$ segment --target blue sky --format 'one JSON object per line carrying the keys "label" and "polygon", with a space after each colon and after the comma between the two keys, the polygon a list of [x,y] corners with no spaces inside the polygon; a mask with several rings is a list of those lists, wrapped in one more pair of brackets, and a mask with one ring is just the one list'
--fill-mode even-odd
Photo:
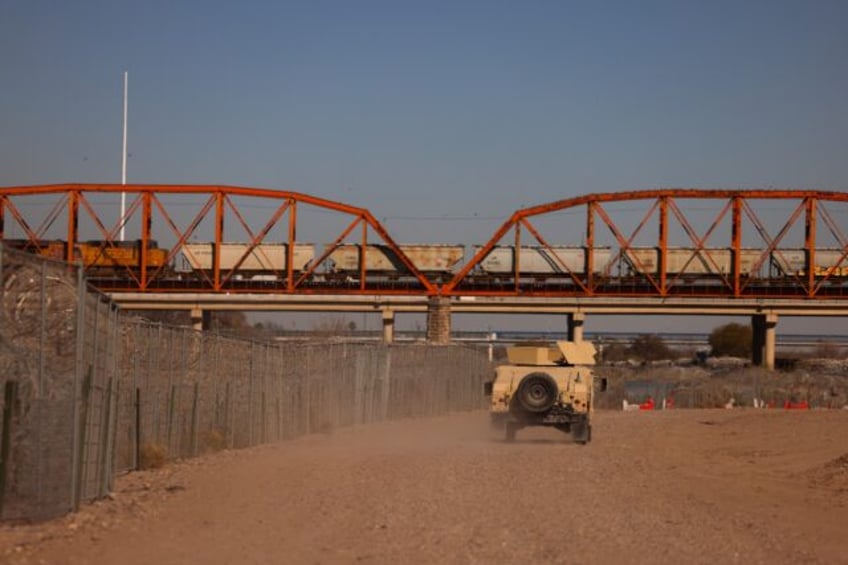
{"label": "blue sky", "polygon": [[588,193],[665,186],[710,187],[801,187],[841,190],[848,186],[848,32],[848,1],[483,2],[358,2],[80,1],[0,0],[0,185],[120,181],[122,71],[130,72],[129,181],[148,183],[209,183],[291,189],[369,207],[401,241],[425,240],[436,229],[445,241],[481,242],[517,207]]}

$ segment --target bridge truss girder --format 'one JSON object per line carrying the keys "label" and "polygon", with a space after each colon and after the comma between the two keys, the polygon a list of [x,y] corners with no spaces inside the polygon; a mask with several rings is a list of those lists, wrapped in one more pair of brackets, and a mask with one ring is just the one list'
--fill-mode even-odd
{"label": "bridge truss girder", "polygon": [[[757,297],[763,290],[756,288],[756,280],[745,275],[741,264],[743,223],[746,219],[753,226],[763,242],[763,248],[750,269],[756,272],[770,256],[781,256],[780,244],[785,236],[803,217],[805,265],[801,272],[791,273],[792,291],[782,290],[764,295],[770,298],[791,297],[821,298],[825,287],[839,270],[848,270],[848,236],[830,214],[825,204],[831,202],[848,203],[848,193],[802,190],[655,189],[650,190],[585,195],[521,209],[513,213],[492,236],[440,291],[445,296],[587,296],[652,296],[661,298],[669,296],[688,266],[698,255],[715,268],[720,284],[706,292],[695,291],[691,296]],[[547,214],[585,207],[585,268],[580,273],[570,269],[532,221]],[[528,288],[522,284],[523,276],[520,259],[523,231],[528,232],[535,241],[570,279],[570,288],[557,290]],[[642,277],[641,288],[612,290],[603,283],[609,280],[609,272],[598,271],[593,263],[598,223],[609,229],[618,246],[617,258],[626,255]],[[512,231],[514,235],[511,244],[514,248],[513,269],[510,288],[487,289],[471,283],[485,258]],[[834,269],[821,275],[815,272],[817,232],[820,218],[838,244],[840,254]],[[671,217],[677,221],[688,238],[694,253],[681,271],[669,272],[669,226]],[[646,201],[651,205],[632,233],[625,233],[606,209],[606,204],[629,201]],[[629,255],[634,240],[654,216],[656,220],[657,270],[640,267],[638,254]],[[774,236],[770,235],[752,200],[793,201],[793,212]],[[681,200],[710,200],[721,205],[709,228],[701,234],[696,231],[682,207],[676,203]],[[722,273],[707,243],[716,236],[716,229],[729,214],[731,228],[730,241],[724,247],[730,249],[732,260],[730,273]]]}
{"label": "bridge truss girder", "polygon": [[[27,247],[40,252],[47,231],[64,215],[66,239],[64,260],[75,262],[75,247],[79,241],[79,220],[84,217],[94,223],[100,235],[100,251],[118,246],[120,232],[136,214],[140,215],[138,236],[129,238],[140,242],[139,269],[125,268],[125,277],[129,284],[121,288],[103,288],[103,290],[151,291],[162,274],[162,261],[151,262],[152,223],[156,212],[178,241],[169,251],[164,263],[169,264],[203,221],[211,215],[215,228],[211,276],[202,272],[204,290],[215,293],[240,291],[228,286],[238,269],[257,247],[263,243],[270,230],[287,219],[287,248],[284,285],[268,291],[276,293],[321,293],[321,289],[305,285],[335,249],[357,229],[361,229],[358,284],[341,289],[332,289],[333,293],[374,294],[366,275],[366,250],[369,227],[407,269],[415,283],[405,288],[380,288],[382,294],[436,294],[439,290],[418,269],[381,224],[367,209],[291,191],[212,185],[127,185],[105,184],[58,184],[53,185],[6,187],[0,189],[0,240],[5,239],[6,220],[10,217],[26,236]],[[293,269],[298,227],[298,208],[305,205],[318,208],[351,218],[350,222],[316,260],[310,262],[301,273]],[[221,267],[221,244],[225,242],[226,224],[229,216],[241,226],[251,239],[240,258],[229,270]],[[186,228],[180,228],[162,201],[163,195],[193,195],[202,199],[203,205]],[[15,202],[15,198],[57,194],[59,198],[38,226],[31,226]],[[276,207],[267,222],[260,229],[253,229],[235,201],[235,197],[255,198],[273,201]],[[90,194],[125,194],[131,199],[124,214],[111,224],[102,218],[90,201]]]}
{"label": "bridge truss girder", "polygon": [[[282,282],[266,290],[251,289],[246,291],[291,294],[393,294],[427,296],[525,296],[570,297],[629,296],[667,298],[686,286],[681,280],[696,254],[716,275],[709,289],[688,288],[687,297],[715,296],[745,298],[839,298],[848,293],[844,280],[836,282],[834,272],[848,273],[848,239],[842,226],[828,211],[828,203],[848,203],[847,193],[804,190],[732,190],[664,189],[587,195],[517,210],[455,275],[451,281],[440,286],[421,273],[369,210],[295,192],[224,186],[65,184],[0,188],[0,239],[4,239],[7,218],[21,229],[30,248],[39,251],[45,233],[64,217],[66,242],[63,258],[73,262],[81,218],[91,221],[99,232],[100,251],[117,246],[117,236],[133,217],[139,218],[137,239],[141,246],[140,269],[126,269],[123,286],[103,290],[152,292],[166,290],[178,291],[241,292],[232,286],[237,270],[277,225],[283,227],[289,249]],[[585,220],[582,247],[587,250],[582,271],[571,269],[554,252],[550,254],[569,283],[557,288],[527,286],[521,268],[522,239],[528,232],[537,246],[551,253],[554,241],[546,237],[536,221],[545,216],[582,207]],[[154,216],[168,228],[177,241],[163,262],[167,265],[207,217],[214,221],[214,269],[202,274],[202,288],[166,289],[156,287],[162,277],[162,261],[154,265],[148,254]],[[750,225],[762,243],[758,254],[749,265],[752,272],[782,254],[781,245],[788,232],[803,223],[804,268],[786,275],[783,289],[764,289],[742,269],[743,226]],[[298,210],[307,205],[350,218],[350,222],[313,262],[300,271],[292,267],[298,229]],[[361,231],[358,277],[343,288],[324,288],[310,283],[318,268],[359,227]],[[414,282],[394,287],[373,285],[366,274],[365,255],[369,229],[392,251]],[[510,281],[494,290],[473,282],[483,259],[512,231],[515,259]],[[617,246],[617,259],[625,256],[639,275],[636,285],[628,287],[611,284],[610,262],[603,270],[593,263],[599,226],[608,230]],[[221,268],[220,247],[232,222],[243,228],[249,241],[241,257],[231,268]],[[203,200],[199,210],[186,227],[179,227],[163,201],[165,195],[194,195]],[[126,193],[131,199],[128,209],[114,224],[105,221],[92,204],[90,195]],[[59,195],[49,213],[34,227],[17,205],[15,199],[41,195]],[[633,251],[635,241],[651,222],[656,222],[657,269],[646,268]],[[669,271],[670,225],[673,221],[685,234],[692,255],[683,267]],[[770,232],[754,201],[790,201],[792,210],[780,228]],[[838,247],[833,271],[815,272],[819,226],[828,231]],[[710,200],[719,208],[707,229],[697,230],[680,200]],[[273,203],[268,221],[260,227],[250,225],[235,198],[270,199]],[[648,204],[646,212],[632,232],[625,229],[608,205],[638,201]],[[729,223],[729,242],[720,246],[731,251],[732,261],[727,271],[722,271],[713,252],[723,224]],[[839,285],[840,296],[833,296],[833,282]]]}

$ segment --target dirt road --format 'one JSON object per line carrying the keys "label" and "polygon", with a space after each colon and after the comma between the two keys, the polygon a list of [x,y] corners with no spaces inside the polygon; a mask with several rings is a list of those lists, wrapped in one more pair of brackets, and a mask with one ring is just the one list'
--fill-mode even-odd
{"label": "dirt road", "polygon": [[102,501],[75,515],[45,525],[0,528],[0,560],[16,564],[91,563],[602,563],[625,562],[666,563],[848,563],[848,411],[679,411],[650,413],[598,412],[592,445],[582,448],[552,429],[524,429],[512,445],[490,431],[486,412],[349,429],[238,452],[226,452],[152,472],[135,473],[119,479],[114,499]]}

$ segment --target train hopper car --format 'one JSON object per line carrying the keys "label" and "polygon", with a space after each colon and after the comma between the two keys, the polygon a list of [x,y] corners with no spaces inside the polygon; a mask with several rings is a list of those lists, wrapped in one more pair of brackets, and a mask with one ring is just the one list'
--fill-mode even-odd
{"label": "train hopper car", "polygon": [[[673,275],[680,275],[688,277],[710,277],[727,276],[732,273],[732,248],[707,248],[700,250],[692,248],[668,248],[667,253],[666,273]],[[648,274],[654,276],[658,274],[660,253],[659,249],[654,247],[633,247],[626,250],[624,254],[628,275],[632,276]],[[742,249],[740,256],[740,273],[745,276],[752,276],[754,267],[762,255],[762,251],[758,249]]]}
{"label": "train hopper car", "polygon": [[[575,274],[585,274],[586,268],[586,247],[553,246],[549,247],[535,246],[520,246],[518,260],[519,271],[522,276],[534,276],[541,277],[546,276]],[[480,271],[485,274],[505,276],[514,273],[516,260],[514,246],[495,246],[479,264]],[[611,249],[607,247],[594,247],[592,256],[594,273],[605,271],[611,259]],[[475,246],[475,254],[480,250],[482,246]]]}
{"label": "train hopper car", "polygon": [[[836,248],[820,248],[815,250],[815,259],[814,276],[819,277],[835,277],[839,278],[848,277],[848,258],[840,261],[843,257],[843,250]],[[772,253],[772,260],[775,265],[775,269],[783,276],[806,276],[807,254],[806,249],[787,249]]]}
{"label": "train hopper car", "polygon": [[[251,244],[228,242],[220,244],[220,272],[230,272],[238,265],[234,276],[235,280],[260,278],[264,279],[277,278],[283,273],[287,272],[287,260],[288,244],[259,244],[245,257]],[[181,250],[183,261],[191,271],[211,273],[213,269],[215,243],[185,243]],[[296,272],[303,271],[315,256],[315,246],[311,244],[296,244],[294,248],[292,269]]]}
{"label": "train hopper car", "polygon": [[[405,244],[398,247],[421,273],[449,275],[464,256],[464,246],[449,244]],[[395,276],[408,274],[408,270],[398,256],[387,245],[367,245],[364,260],[366,273]],[[333,263],[333,273],[346,274],[353,277],[360,272],[360,244],[342,244],[335,248],[329,256]]]}
{"label": "train hopper car", "polygon": [[848,258],[843,258],[844,251],[842,249],[830,248],[816,249],[815,261],[816,265],[814,272],[816,276],[825,277],[823,276],[838,277],[848,277]]}

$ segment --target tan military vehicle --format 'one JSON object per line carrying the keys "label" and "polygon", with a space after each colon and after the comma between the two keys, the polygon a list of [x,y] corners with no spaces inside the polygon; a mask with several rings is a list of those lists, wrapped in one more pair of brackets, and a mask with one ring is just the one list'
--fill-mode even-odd
{"label": "tan military vehicle", "polygon": [[[595,349],[591,342],[559,341],[556,347],[513,347],[507,349],[509,364],[497,367],[495,380],[487,385],[486,392],[491,394],[490,412],[493,425],[499,428],[505,428],[507,441],[513,441],[519,429],[529,426],[551,426],[566,433],[571,433],[576,442],[584,445],[591,440],[591,424],[594,381],[592,370],[595,360]],[[605,389],[605,378],[601,382],[601,388]]]}

